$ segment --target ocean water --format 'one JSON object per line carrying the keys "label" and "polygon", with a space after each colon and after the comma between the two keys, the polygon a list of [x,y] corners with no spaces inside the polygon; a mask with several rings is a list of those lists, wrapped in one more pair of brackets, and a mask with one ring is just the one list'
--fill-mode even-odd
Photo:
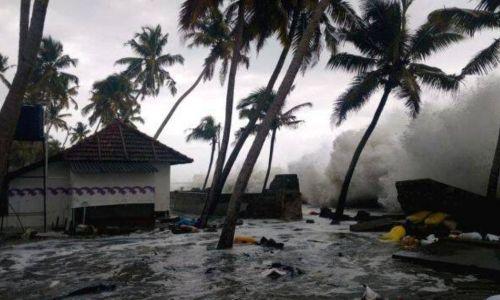
{"label": "ocean water", "polygon": [[[483,299],[493,294],[500,294],[500,284],[473,274],[457,274],[428,268],[390,258],[399,246],[378,242],[378,233],[351,233],[348,229],[349,222],[332,226],[327,219],[307,215],[310,209],[305,207],[305,219],[312,219],[316,222],[308,225],[305,221],[287,222],[276,220],[247,220],[237,228],[237,235],[250,235],[259,239],[263,236],[285,243],[284,250],[267,249],[257,245],[235,245],[232,250],[214,250],[220,232],[175,235],[167,231],[155,231],[108,237],[86,238],[63,238],[16,244],[8,244],[0,247],[0,299],[53,299],[87,286],[106,284],[117,286],[113,291],[81,296],[71,299],[360,299],[363,292],[362,284],[366,284],[383,296],[392,299]],[[279,263],[301,269],[304,274],[288,274],[274,280],[261,274],[273,263]]]}

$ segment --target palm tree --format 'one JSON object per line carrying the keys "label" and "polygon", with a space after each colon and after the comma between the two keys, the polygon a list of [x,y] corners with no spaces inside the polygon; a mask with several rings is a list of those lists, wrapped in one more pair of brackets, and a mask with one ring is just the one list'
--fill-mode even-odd
{"label": "palm tree", "polygon": [[1,54],[0,55],[0,79],[7,88],[10,88],[11,84],[10,83],[5,76],[5,72],[12,67],[12,66],[8,64],[8,57]]}
{"label": "palm tree", "polygon": [[[227,71],[227,66],[231,58],[233,42],[230,36],[230,29],[225,21],[223,16],[219,9],[213,8],[208,11],[206,15],[196,20],[192,26],[188,30],[184,32],[184,39],[192,41],[188,45],[189,48],[201,46],[210,48],[209,55],[205,58],[202,71],[192,85],[179,97],[170,110],[155,134],[153,138],[157,139],[171,118],[178,107],[182,102],[198,85],[202,81],[211,80],[214,74],[216,62],[221,61],[223,67],[220,72],[221,84],[223,84]],[[240,52],[240,64],[244,64],[248,69],[249,58]]]}
{"label": "palm tree", "polygon": [[205,190],[207,185],[211,170],[215,151],[218,143],[219,135],[221,127],[220,123],[216,123],[215,119],[211,116],[207,116],[201,119],[200,124],[193,128],[189,129],[190,133],[187,135],[186,140],[188,142],[195,140],[199,140],[209,142],[211,145],[211,152],[208,170],[201,190]]}
{"label": "palm tree", "polygon": [[136,100],[140,95],[143,99],[146,96],[152,96],[156,97],[159,93],[161,88],[166,85],[173,96],[177,91],[175,81],[165,67],[170,67],[178,63],[183,64],[184,59],[181,55],[165,53],[164,49],[168,42],[168,34],[163,34],[160,24],[154,27],[151,26],[143,27],[141,32],[135,34],[134,38],[124,44],[131,47],[133,51],[137,56],[119,59],[115,64],[126,65],[126,70],[122,73],[132,80],[137,89]]}
{"label": "palm tree", "polygon": [[68,126],[66,121],[63,119],[72,115],[69,113],[62,113],[62,107],[55,106],[51,102],[46,109],[46,117],[45,121],[46,129],[46,135],[49,136],[50,130],[53,128],[57,130],[61,129],[66,130],[68,130]]}
{"label": "palm tree", "polygon": [[[496,0],[480,0],[476,9],[449,8],[438,10],[432,13],[429,17],[430,22],[437,26],[443,25],[446,26],[450,25],[460,33],[466,33],[472,35],[483,29],[500,28],[500,2]],[[500,38],[495,38],[491,45],[481,51],[471,59],[471,60],[462,70],[462,75],[482,75],[497,67],[500,63]],[[500,132],[499,134],[488,181],[487,194],[487,198],[492,199],[496,199],[499,179],[500,175]]]}
{"label": "palm tree", "polygon": [[[312,107],[312,103],[308,102],[294,106],[286,111],[282,110],[275,118],[271,126],[271,131],[270,150],[268,164],[266,173],[262,189],[262,192],[265,192],[270,174],[276,138],[276,134],[279,129],[286,128],[296,129],[297,127],[305,121],[297,119],[294,113],[305,107]],[[253,92],[248,96],[240,101],[237,107],[240,109],[240,118],[253,119],[251,118],[264,119],[269,106],[273,103],[276,96],[276,92],[267,93],[265,87]],[[238,139],[244,130],[244,129],[244,128],[235,133]],[[255,124],[253,131],[257,132],[259,124]],[[260,101],[264,101],[264,103],[260,103]]]}
{"label": "palm tree", "polygon": [[12,144],[23,101],[25,94],[33,68],[42,37],[48,1],[44,0],[35,0],[30,18],[30,11],[31,1],[27,0],[20,0],[20,23],[19,46],[17,70],[12,81],[12,85],[7,94],[0,111],[0,199],[6,199],[7,186],[4,181],[6,175],[8,170],[8,157]]}
{"label": "palm tree", "polygon": [[87,136],[90,132],[90,130],[87,125],[81,122],[77,122],[76,126],[71,130],[71,135],[70,140],[71,144],[74,144],[79,142],[86,138]]}
{"label": "palm tree", "polygon": [[278,114],[292,86],[296,76],[302,64],[307,51],[310,49],[310,43],[325,10],[332,1],[328,0],[320,0],[312,14],[310,21],[301,37],[292,60],[279,88],[274,101],[268,109],[265,117],[260,124],[257,134],[245,160],[234,187],[228,206],[225,223],[217,246],[218,249],[232,248],[236,223],[242,196],[245,190],[255,164],[271,127],[273,120]]}
{"label": "palm tree", "polygon": [[[258,46],[263,44],[264,38],[275,30],[283,48],[266,87],[267,93],[271,92],[284,65],[290,49],[296,50],[306,28],[312,19],[313,13],[316,8],[317,1],[259,1],[258,4],[266,4],[279,2],[280,8],[260,7],[259,11],[263,11],[267,13],[257,13],[261,18],[257,18],[250,26],[255,33]],[[332,24],[349,24],[357,21],[357,16],[349,4],[344,1],[330,1],[328,13],[323,12],[319,23],[314,31],[311,41],[301,63],[302,72],[315,65],[319,59],[321,52],[325,45],[332,53],[336,52],[339,39]],[[240,130],[240,134],[232,151],[224,166],[221,176],[213,186],[207,199],[208,203],[201,217],[201,225],[204,226],[208,217],[215,209],[224,185],[235,162],[246,140],[253,132],[258,118],[249,118],[248,123],[244,129]],[[256,24],[268,24],[266,28]],[[262,21],[263,17],[268,22]],[[266,96],[263,92],[261,96]]]}
{"label": "palm tree", "polygon": [[438,68],[421,63],[432,54],[449,46],[463,39],[462,35],[427,24],[422,25],[417,31],[411,32],[407,27],[408,18],[407,13],[412,1],[406,0],[395,1],[375,0],[364,0],[362,7],[362,23],[349,29],[344,30],[345,37],[362,55],[354,54],[344,52],[332,55],[328,63],[332,69],[343,69],[357,74],[348,90],[338,98],[335,104],[333,117],[339,126],[346,118],[349,111],[360,109],[369,100],[371,95],[379,88],[383,88],[383,94],[372,120],[362,138],[355,151],[344,180],[338,201],[336,213],[337,222],[342,217],[350,183],[356,166],[364,147],[376,126],[390,94],[396,91],[396,96],[404,101],[412,117],[416,117],[420,110],[421,83],[429,87],[446,91],[455,91],[459,86],[462,76],[448,75]]}
{"label": "palm tree", "polygon": [[117,118],[123,117],[125,112],[132,111],[137,104],[134,97],[134,87],[131,81],[126,77],[120,74],[113,74],[103,80],[95,82],[92,89],[91,103],[85,106],[82,110],[82,114],[85,116],[89,115],[89,123],[92,127],[99,120],[96,130],[97,131],[100,125],[107,125]]}
{"label": "palm tree", "polygon": [[64,53],[63,44],[49,36],[42,39],[41,45],[37,57],[35,65],[28,89],[24,100],[29,103],[41,103],[47,105],[52,105],[58,107],[69,108],[71,102],[76,109],[78,107],[74,97],[76,96],[79,81],[77,76],[67,72],[67,68],[76,67],[78,60],[71,57]]}

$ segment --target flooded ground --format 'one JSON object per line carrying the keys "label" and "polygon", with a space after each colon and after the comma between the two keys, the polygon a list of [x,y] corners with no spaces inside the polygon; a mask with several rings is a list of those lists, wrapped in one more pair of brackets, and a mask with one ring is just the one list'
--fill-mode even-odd
{"label": "flooded ground", "polygon": [[[378,234],[348,232],[348,223],[332,227],[328,220],[310,216],[305,217],[316,220],[314,224],[307,224],[303,221],[286,223],[275,220],[245,220],[245,224],[238,227],[237,234],[269,237],[285,243],[284,250],[271,250],[256,246],[237,245],[230,251],[214,250],[219,233],[205,233],[174,235],[166,231],[159,231],[118,236],[87,239],[55,239],[0,247],[0,299],[50,299],[62,296],[83,287],[99,284],[116,285],[115,290],[72,299],[314,299],[360,299],[363,291],[362,284],[366,284],[389,299],[476,299],[482,299],[493,294],[500,294],[500,284],[472,274],[459,275],[431,269],[392,259],[391,255],[397,249],[396,245],[380,243],[377,239]],[[269,265],[276,262],[299,268],[305,272],[301,275],[287,275],[277,279],[271,279],[262,275]]]}

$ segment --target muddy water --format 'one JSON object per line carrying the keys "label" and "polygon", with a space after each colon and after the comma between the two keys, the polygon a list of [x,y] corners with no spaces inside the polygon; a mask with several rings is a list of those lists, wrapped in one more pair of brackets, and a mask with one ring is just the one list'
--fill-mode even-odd
{"label": "muddy water", "polygon": [[[67,294],[80,288],[101,283],[117,285],[115,291],[83,296],[75,299],[296,299],[359,299],[363,290],[361,285],[365,284],[390,299],[482,299],[492,294],[500,294],[500,284],[469,274],[458,275],[426,268],[391,259],[391,254],[398,248],[394,245],[377,242],[377,234],[349,233],[347,224],[330,226],[328,220],[307,216],[315,220],[315,224],[307,224],[303,221],[287,223],[275,220],[249,220],[237,229],[237,234],[270,237],[285,243],[284,250],[271,251],[258,246],[238,246],[228,251],[213,250],[217,241],[218,233],[203,233],[184,235],[174,235],[168,232],[133,233],[129,235],[88,239],[60,239],[5,246],[0,247],[0,299],[49,299]],[[277,262],[299,268],[306,273],[300,275],[287,275],[277,279],[264,278],[262,273],[273,262]]]}

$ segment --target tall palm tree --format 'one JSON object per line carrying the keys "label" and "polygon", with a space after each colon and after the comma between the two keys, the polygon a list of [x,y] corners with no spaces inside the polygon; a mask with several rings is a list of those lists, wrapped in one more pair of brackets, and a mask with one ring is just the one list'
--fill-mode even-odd
{"label": "tall palm tree", "polygon": [[76,109],[78,107],[74,97],[76,96],[79,82],[78,77],[66,71],[70,68],[76,67],[78,60],[64,53],[64,49],[62,43],[49,36],[43,38],[38,53],[33,72],[27,92],[25,96],[25,101],[29,103],[41,103],[47,105],[51,104],[56,107],[69,108],[71,102]]}
{"label": "tall palm tree", "polygon": [[[312,107],[312,103],[307,102],[295,106],[285,111],[280,111],[273,121],[271,127],[270,149],[267,169],[262,189],[264,193],[269,179],[275,145],[277,131],[283,128],[288,128],[295,129],[305,121],[298,119],[295,113],[301,109],[307,107]],[[253,92],[248,96],[240,101],[237,107],[240,109],[239,116],[246,119],[256,118],[261,119],[265,118],[268,107],[273,103],[276,96],[276,92],[267,93],[265,87]],[[235,133],[238,139],[244,129],[244,128]],[[255,124],[253,132],[257,132],[259,124]],[[264,101],[264,103],[260,103],[260,101]]]}
{"label": "tall palm tree", "polygon": [[164,49],[168,42],[168,33],[163,34],[160,24],[154,27],[150,26],[143,27],[141,32],[135,34],[134,38],[124,44],[131,47],[136,56],[123,58],[116,61],[116,64],[125,65],[127,69],[122,73],[131,79],[135,85],[137,90],[136,99],[139,97],[152,96],[156,97],[159,93],[161,88],[166,85],[172,95],[176,94],[177,90],[175,81],[165,67],[170,67],[176,64],[183,64],[184,58],[178,54],[165,53]]}
{"label": "tall palm tree", "polygon": [[189,129],[189,133],[186,138],[186,141],[189,142],[195,140],[199,140],[209,142],[211,145],[211,151],[209,165],[208,170],[201,190],[205,190],[210,174],[212,166],[215,150],[218,143],[219,135],[221,127],[220,123],[216,123],[215,119],[211,116],[207,116],[201,119],[200,124],[193,128]]}
{"label": "tall palm tree", "polygon": [[70,140],[71,144],[74,144],[79,142],[86,138],[90,132],[90,130],[87,125],[81,122],[77,122],[76,126],[72,128]]}
{"label": "tall palm tree", "polygon": [[8,64],[8,57],[1,54],[0,55],[0,81],[8,88],[10,88],[11,84],[7,79],[5,76],[5,72],[12,67],[12,66]]}
{"label": "tall palm tree", "polygon": [[46,136],[49,136],[51,128],[52,129],[53,128],[57,130],[63,129],[64,130],[68,130],[68,126],[66,121],[63,119],[72,115],[69,113],[62,113],[62,107],[55,106],[51,102],[46,109],[46,117],[45,121],[46,129]]}
{"label": "tall palm tree", "polygon": [[[477,32],[484,29],[496,29],[500,28],[500,2],[497,0],[481,0],[475,9],[449,8],[438,10],[432,13],[429,17],[430,22],[437,26],[443,25],[445,26],[450,25],[459,32],[473,35]],[[484,49],[474,56],[471,60],[462,70],[462,75],[482,75],[497,67],[500,63],[500,36],[494,39],[491,45]],[[489,199],[496,199],[499,179],[500,175],[500,131],[497,143],[490,172],[486,194]]]}
{"label": "tall palm tree", "polygon": [[338,200],[336,215],[337,222],[342,217],[350,184],[356,165],[367,142],[375,128],[382,112],[391,93],[395,92],[396,96],[404,102],[412,117],[416,117],[420,110],[421,101],[420,97],[422,84],[432,88],[448,91],[456,91],[463,76],[448,75],[438,68],[421,63],[429,56],[463,39],[462,35],[433,26],[427,23],[423,25],[414,32],[410,31],[407,27],[408,18],[407,13],[412,1],[408,0],[391,1],[381,0],[364,0],[362,4],[362,23],[344,31],[345,37],[361,54],[353,54],[344,52],[332,55],[328,63],[332,69],[343,69],[357,74],[348,90],[338,98],[335,104],[333,118],[339,126],[346,118],[349,111],[360,109],[377,89],[382,88],[383,94],[372,120],[362,138],[355,151],[344,180]]}
{"label": "tall palm tree", "polygon": [[232,248],[236,223],[241,202],[241,198],[245,190],[257,159],[271,127],[273,120],[278,114],[292,86],[296,76],[300,69],[307,51],[310,49],[310,44],[318,25],[325,10],[332,1],[330,0],[320,0],[317,4],[314,10],[310,21],[301,37],[296,49],[295,53],[279,88],[274,101],[267,111],[266,116],[260,124],[257,134],[245,160],[242,168],[237,178],[228,206],[225,223],[217,246],[218,249],[223,249]]}
{"label": "tall palm tree", "polygon": [[31,1],[27,0],[20,0],[20,25],[18,62],[16,72],[12,81],[12,85],[7,94],[0,110],[0,199],[6,199],[7,187],[4,180],[8,170],[8,157],[12,144],[23,101],[25,94],[33,68],[42,37],[48,3],[48,0],[34,0],[33,7],[30,20],[30,11]]}
{"label": "tall palm tree", "polygon": [[[206,15],[196,20],[192,26],[184,33],[184,39],[191,41],[188,45],[189,48],[201,46],[209,48],[209,53],[204,62],[202,71],[194,82],[176,101],[170,110],[155,134],[154,138],[157,139],[173,115],[176,110],[182,102],[198,85],[202,81],[211,80],[214,74],[216,64],[220,61],[223,66],[227,66],[231,58],[232,50],[234,43],[230,36],[230,29],[219,9],[213,8],[208,11]],[[248,57],[240,52],[240,64],[244,64],[248,69],[249,61]],[[221,69],[220,76],[222,85],[227,74],[227,67]]]}
{"label": "tall palm tree", "polygon": [[126,77],[120,74],[113,74],[103,80],[95,82],[92,89],[91,103],[82,108],[82,114],[85,116],[89,115],[89,123],[92,127],[99,120],[96,130],[96,132],[100,125],[106,125],[110,123],[116,118],[123,117],[125,112],[132,111],[137,104],[134,96],[135,91],[133,83]]}
{"label": "tall palm tree", "polygon": [[[263,10],[267,13],[258,13],[258,18],[248,26],[255,32],[258,47],[263,44],[263,39],[272,32],[276,33],[283,47],[280,55],[266,87],[267,94],[271,92],[283,67],[290,50],[296,50],[306,29],[312,18],[317,2],[313,0],[289,1],[258,1],[259,4],[279,3],[278,8],[260,7],[259,12]],[[339,41],[339,37],[333,24],[342,25],[357,22],[357,17],[354,11],[346,1],[330,1],[328,11],[323,12],[319,22],[315,29],[307,50],[301,63],[301,71],[305,72],[308,68],[314,66],[319,59],[322,49],[326,46],[332,53],[336,52]],[[215,209],[224,185],[235,162],[246,140],[254,130],[258,118],[249,118],[248,124],[242,129],[234,147],[225,164],[221,175],[211,190],[206,207],[201,217],[201,225],[204,226],[208,217]],[[255,24],[267,24],[267,28],[260,25],[255,26]],[[260,19],[271,20],[266,23]],[[264,92],[260,96],[265,97]],[[266,101],[258,101],[262,104]]]}

